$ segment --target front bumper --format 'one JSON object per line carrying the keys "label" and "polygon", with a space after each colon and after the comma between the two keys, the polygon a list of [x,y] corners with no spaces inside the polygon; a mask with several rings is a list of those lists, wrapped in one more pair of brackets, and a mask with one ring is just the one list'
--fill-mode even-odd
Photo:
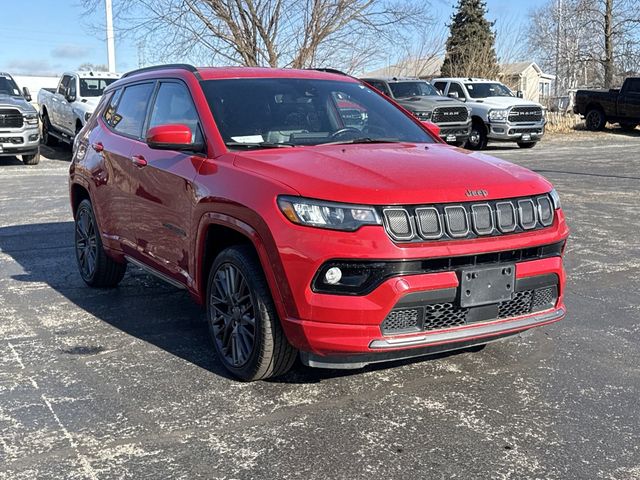
{"label": "front bumper", "polygon": [[310,365],[343,364],[357,367],[367,363],[454,349],[489,341],[561,319],[565,315],[563,302],[565,275],[561,256],[526,260],[515,263],[516,284],[520,282],[530,284],[536,278],[555,278],[557,293],[553,304],[543,310],[506,318],[475,317],[466,324],[448,328],[397,334],[383,331],[382,325],[389,313],[411,295],[448,290],[459,292],[460,278],[456,268],[441,272],[395,276],[385,280],[371,292],[364,295],[339,295],[315,292],[311,286],[314,277],[323,264],[335,257],[335,252],[340,251],[345,259],[422,259],[454,257],[491,252],[505,252],[561,242],[568,237],[568,229],[560,209],[552,226],[532,232],[480,239],[397,245],[389,241],[383,229],[369,226],[358,231],[356,242],[352,233],[348,236],[338,232],[319,231],[322,241],[312,241],[307,237],[314,232],[304,229],[308,241],[279,247],[289,292],[283,303],[289,305],[280,314],[285,332],[290,342],[302,352],[302,359]]}
{"label": "front bumper", "polygon": [[508,122],[504,123],[490,123],[488,126],[488,139],[496,141],[512,141],[517,142],[521,141],[530,142],[528,141],[535,142],[540,140],[544,134],[545,126],[545,120],[533,123],[532,122],[524,123],[512,123]]}
{"label": "front bumper", "polygon": [[471,131],[471,120],[467,123],[454,124],[444,123],[437,124],[440,129],[440,138],[446,142],[452,144],[460,144],[467,141]]}
{"label": "front bumper", "polygon": [[20,129],[19,131],[5,130],[0,134],[0,156],[31,155],[38,153],[40,138],[38,126],[35,127],[26,129]]}

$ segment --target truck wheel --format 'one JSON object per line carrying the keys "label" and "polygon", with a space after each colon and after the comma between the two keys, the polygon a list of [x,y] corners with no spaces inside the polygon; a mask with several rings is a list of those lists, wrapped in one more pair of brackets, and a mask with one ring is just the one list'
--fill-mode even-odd
{"label": "truck wheel", "polygon": [[586,129],[593,131],[599,131],[604,129],[606,123],[606,119],[602,111],[594,108],[588,111],[585,119]]}
{"label": "truck wheel", "polygon": [[637,124],[633,123],[620,123],[622,130],[631,132],[636,130]]}
{"label": "truck wheel", "polygon": [[488,141],[487,135],[487,131],[485,126],[482,122],[478,121],[474,121],[471,129],[469,137],[466,144],[466,148],[473,150],[482,150],[486,148]]}
{"label": "truck wheel", "polygon": [[259,380],[284,374],[290,369],[296,359],[297,351],[289,344],[282,328],[260,263],[255,253],[250,247],[242,245],[227,248],[218,255],[209,273],[207,291],[207,318],[209,329],[218,357],[222,363],[232,374],[245,381]]}
{"label": "truck wheel", "polygon": [[75,245],[76,257],[81,276],[85,283],[90,286],[107,288],[114,287],[122,280],[126,271],[126,263],[118,263],[107,255],[103,247],[94,212],[90,200],[84,199],[78,207],[75,216]]}
{"label": "truck wheel", "polygon": [[517,145],[521,148],[525,149],[532,148],[538,143],[536,142],[517,142]]}
{"label": "truck wheel", "polygon": [[38,153],[31,155],[22,155],[22,160],[25,165],[36,165],[39,163],[40,159],[40,154],[38,151]]}
{"label": "truck wheel", "polygon": [[51,135],[50,132],[52,127],[47,114],[45,113],[42,119],[42,140],[45,145],[50,146],[54,146],[58,143],[56,138]]}

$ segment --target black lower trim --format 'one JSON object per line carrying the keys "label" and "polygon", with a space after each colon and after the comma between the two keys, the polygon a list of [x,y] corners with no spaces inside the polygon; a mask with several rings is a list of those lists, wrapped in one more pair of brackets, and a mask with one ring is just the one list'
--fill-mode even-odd
{"label": "black lower trim", "polygon": [[0,156],[4,156],[27,155],[34,155],[38,153],[39,149],[38,147],[35,148],[31,147],[15,148],[8,148],[4,147],[2,152],[0,152]]}

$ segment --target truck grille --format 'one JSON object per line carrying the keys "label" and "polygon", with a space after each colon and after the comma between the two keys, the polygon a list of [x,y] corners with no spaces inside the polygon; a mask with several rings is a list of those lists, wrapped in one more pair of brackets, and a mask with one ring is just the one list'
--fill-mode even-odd
{"label": "truck grille", "polygon": [[461,107],[438,107],[433,110],[432,117],[432,122],[437,124],[442,123],[451,123],[455,122],[460,123],[466,123],[468,119],[468,111],[465,107],[459,106]]}
{"label": "truck grille", "polygon": [[489,315],[489,318],[474,315],[474,309],[483,309],[487,307],[478,307],[462,308],[455,302],[447,302],[427,304],[408,308],[394,308],[387,316],[381,325],[382,335],[395,335],[405,333],[440,330],[485,321],[518,317],[546,310],[555,307],[558,296],[557,284],[534,289],[514,292],[512,299],[493,305],[493,315]]}
{"label": "truck grille", "polygon": [[0,128],[21,128],[23,125],[23,117],[19,110],[15,109],[0,109]]}
{"label": "truck grille", "polygon": [[516,106],[511,109],[509,113],[509,122],[539,122],[542,118],[542,111],[541,107],[530,106]]}
{"label": "truck grille", "polygon": [[542,196],[480,202],[470,202],[458,204],[434,205],[403,207],[389,207],[382,210],[385,228],[390,237],[397,242],[410,242],[430,240],[446,240],[475,238],[483,236],[494,236],[534,230],[550,226],[553,222],[555,213],[551,199],[547,194]]}

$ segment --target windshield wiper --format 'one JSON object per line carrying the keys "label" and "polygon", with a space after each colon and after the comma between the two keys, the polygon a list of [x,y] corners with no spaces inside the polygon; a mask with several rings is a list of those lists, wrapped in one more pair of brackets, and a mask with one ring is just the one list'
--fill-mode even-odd
{"label": "windshield wiper", "polygon": [[260,148],[290,148],[298,145],[291,143],[285,143],[257,142],[253,143],[237,142],[225,142],[225,145],[231,147],[243,147],[248,149],[253,148],[259,149]]}
{"label": "windshield wiper", "polygon": [[319,145],[330,145],[353,144],[381,143],[402,143],[398,139],[384,138],[378,138],[362,137],[353,139],[337,141],[318,144]]}

